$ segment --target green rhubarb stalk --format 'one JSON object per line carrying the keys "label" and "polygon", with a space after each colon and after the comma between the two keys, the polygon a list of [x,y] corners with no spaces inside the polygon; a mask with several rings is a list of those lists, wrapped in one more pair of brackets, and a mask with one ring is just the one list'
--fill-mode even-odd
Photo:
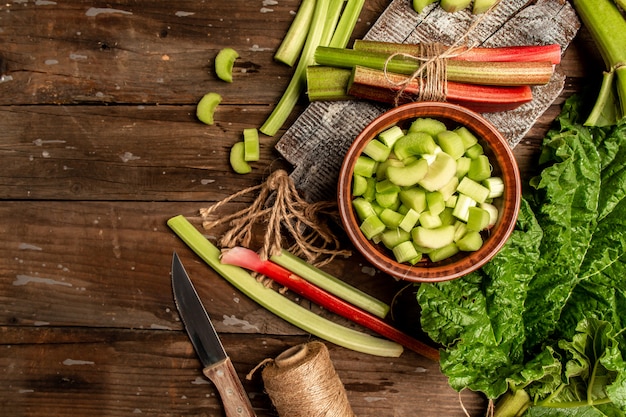
{"label": "green rhubarb stalk", "polygon": [[273,255],[270,260],[306,280],[342,299],[378,317],[383,318],[388,314],[390,308],[389,305],[383,302],[316,267],[283,249],[280,255]]}
{"label": "green rhubarb stalk", "polygon": [[345,327],[322,317],[315,313],[302,307],[258,281],[242,268],[220,263],[221,251],[204,237],[184,216],[179,215],[168,219],[167,224],[198,256],[233,286],[266,309],[292,324],[311,334],[327,341],[352,350],[373,355],[387,357],[399,357],[404,349],[399,344]]}
{"label": "green rhubarb stalk", "polygon": [[303,0],[299,7],[297,12],[287,32],[275,54],[274,59],[289,66],[293,66],[297,61],[306,40],[315,8],[316,0]]}
{"label": "green rhubarb stalk", "polygon": [[495,410],[494,417],[517,417],[522,415],[529,407],[532,404],[531,399],[528,394],[524,389],[519,389],[514,392],[511,390],[507,391],[498,401]]}
{"label": "green rhubarb stalk", "polygon": [[330,0],[325,24],[324,32],[320,41],[320,45],[328,46],[332,38],[335,31],[336,31],[339,20],[342,14],[343,6],[346,0]]}
{"label": "green rhubarb stalk", "polygon": [[596,99],[596,102],[584,124],[590,126],[604,127],[613,125],[619,118],[619,110],[616,101],[614,89],[615,70],[608,72],[604,72],[600,89]]}
{"label": "green rhubarb stalk", "polygon": [[329,0],[317,0],[309,32],[302,53],[290,82],[278,103],[268,118],[261,127],[260,131],[269,136],[274,136],[282,126],[291,113],[301,95],[305,91],[306,75],[306,69],[313,61],[316,48],[318,47],[323,36],[328,8]]}
{"label": "green rhubarb stalk", "polygon": [[[606,72],[614,72],[613,88],[615,88],[614,104],[617,117],[612,124],[626,117],[626,21],[613,0],[572,0],[573,5],[581,20],[589,31],[597,46],[606,66]],[[592,110],[591,117],[584,123],[588,125],[594,125],[600,121],[598,114],[607,114],[605,108],[611,104],[611,94],[600,94],[594,106],[599,109]],[[607,82],[606,76],[603,81]]]}
{"label": "green rhubarb stalk", "polygon": [[[315,50],[315,62],[319,65],[325,65],[334,67],[351,69],[356,66],[362,66],[381,70],[385,68],[389,56],[385,53],[355,50],[356,49],[324,47],[320,46]],[[417,69],[419,64],[414,59],[397,56],[388,61],[387,71],[403,74],[413,74]]]}
{"label": "green rhubarb stalk", "polygon": [[[474,84],[515,86],[524,85],[543,85],[549,82],[554,72],[553,65],[549,62],[483,62],[452,60],[447,60],[447,80]],[[420,63],[413,58],[401,56],[390,56],[385,53],[362,51],[353,49],[324,47],[320,45],[315,52],[315,60],[317,64],[342,68],[353,68],[358,65],[374,69],[383,70],[394,73],[408,75],[413,74],[419,69]]]}
{"label": "green rhubarb stalk", "polygon": [[331,101],[344,100],[354,98],[347,94],[347,88],[349,80],[351,76],[351,70],[347,69],[323,66],[309,66],[307,69],[307,94],[310,101],[331,100]]}
{"label": "green rhubarb stalk", "polygon": [[[455,49],[455,54],[449,59],[473,61],[496,62],[525,62],[548,61],[555,65],[561,63],[561,45],[556,44],[538,45],[523,45],[496,47],[477,47],[469,48],[462,46]],[[384,53],[389,55],[398,53],[412,55],[418,55],[420,52],[420,44],[407,44],[392,42],[365,40],[355,40],[353,49],[358,50]]]}
{"label": "green rhubarb stalk", "polygon": [[347,0],[347,2],[336,29],[328,46],[332,47],[345,48],[348,44],[363,7],[365,0]]}

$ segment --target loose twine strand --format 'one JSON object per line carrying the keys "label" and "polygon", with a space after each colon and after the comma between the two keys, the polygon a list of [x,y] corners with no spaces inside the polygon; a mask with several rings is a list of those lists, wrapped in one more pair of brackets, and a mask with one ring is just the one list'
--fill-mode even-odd
{"label": "loose twine strand", "polygon": [[[287,250],[297,256],[301,256],[318,267],[328,263],[338,255],[349,256],[351,252],[340,248],[340,242],[329,227],[324,217],[332,217],[336,215],[336,202],[324,201],[309,203],[301,198],[292,180],[285,170],[275,170],[264,183],[244,189],[207,208],[200,208],[200,214],[203,220],[203,227],[208,230],[223,224],[229,224],[230,228],[219,241],[220,246],[224,249],[240,245],[250,248],[256,225],[263,224],[266,228],[262,247],[259,251],[260,259],[267,260],[272,256],[280,254],[287,237],[294,242]],[[258,195],[252,204],[242,210],[214,220],[214,214],[219,208],[237,198],[258,191]]]}
{"label": "loose twine strand", "polygon": [[[394,106],[398,106],[406,89],[417,80],[419,87],[418,93],[413,101],[445,101],[447,97],[447,61],[452,58],[460,56],[473,48],[477,45],[466,43],[468,38],[471,33],[489,14],[495,8],[499,2],[495,2],[489,9],[472,22],[464,34],[451,45],[447,47],[437,42],[419,44],[417,54],[395,53],[389,56],[384,65],[384,72],[387,82],[396,87],[400,87],[394,98]],[[388,70],[391,61],[398,57],[402,57],[415,60],[421,63],[416,71],[408,77],[400,81],[392,80]]]}
{"label": "loose twine strand", "polygon": [[260,363],[247,377],[248,380],[256,370],[263,366],[262,375],[265,389],[278,413],[282,417],[354,417],[344,386],[336,372],[325,344],[318,341],[314,341],[304,344],[295,346],[281,353],[275,360],[267,359]]}
{"label": "loose twine strand", "polygon": [[[493,399],[489,399],[487,406],[487,409],[485,413],[485,417],[494,417],[495,411],[495,405]],[[461,407],[466,417],[471,417],[470,413],[469,412],[463,403],[462,394],[463,390],[458,392],[459,402]]]}

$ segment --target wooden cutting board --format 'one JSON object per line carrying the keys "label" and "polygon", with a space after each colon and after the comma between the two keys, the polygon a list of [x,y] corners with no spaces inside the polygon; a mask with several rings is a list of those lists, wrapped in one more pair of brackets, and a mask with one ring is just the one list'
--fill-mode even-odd
{"label": "wooden cutting board", "polygon": [[[575,36],[581,23],[569,2],[561,0],[502,0],[489,14],[473,16],[469,10],[452,13],[445,12],[437,4],[433,4],[419,14],[412,9],[410,0],[394,0],[379,18],[366,35],[364,39],[406,43],[437,42],[450,45],[466,35],[468,43],[488,47],[518,45],[560,44],[563,53]],[[366,101],[341,101],[337,102],[312,102],[278,141],[275,148],[294,167],[291,177],[304,198],[309,201],[331,200],[335,198],[337,178],[343,157],[355,137],[370,122],[390,107]],[[550,82],[543,86],[533,87],[533,100],[511,111],[483,114],[505,137],[512,148],[520,142],[536,121],[558,97],[564,86],[565,76],[557,66]],[[474,25],[476,18],[481,20]]]}

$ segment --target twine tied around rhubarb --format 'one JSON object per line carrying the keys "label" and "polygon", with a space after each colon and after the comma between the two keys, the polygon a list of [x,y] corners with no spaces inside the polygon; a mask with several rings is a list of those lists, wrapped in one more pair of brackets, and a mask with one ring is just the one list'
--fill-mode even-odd
{"label": "twine tied around rhubarb", "polygon": [[[417,54],[399,53],[394,53],[387,58],[384,67],[384,73],[388,83],[396,87],[400,87],[394,98],[394,106],[398,106],[403,95],[408,87],[417,80],[419,88],[413,101],[435,101],[442,102],[447,100],[447,60],[460,56],[478,45],[476,44],[469,44],[467,40],[472,31],[489,15],[499,2],[495,2],[490,8],[473,21],[464,34],[460,37],[450,46],[446,46],[438,42],[431,42],[419,43]],[[391,76],[388,67],[391,60],[398,57],[402,57],[415,60],[421,64],[414,73],[400,81],[394,81]]]}
{"label": "twine tied around rhubarb", "polygon": [[[418,94],[415,99],[417,101],[445,101],[447,96],[447,59],[459,55],[461,49],[465,50],[465,48],[459,48],[452,50],[439,43],[422,43],[418,45],[419,52],[416,55],[404,53],[396,53],[389,56],[385,63],[384,71],[387,81],[395,86],[401,87],[394,98],[394,106],[398,105],[400,100],[406,89],[416,80],[419,84]],[[421,63],[416,71],[404,80],[398,81],[392,80],[388,70],[388,66],[391,60],[398,57],[403,57],[416,60]]]}
{"label": "twine tied around rhubarb", "polygon": [[[280,254],[284,246],[293,254],[304,258],[309,262],[319,267],[332,261],[338,255],[349,256],[352,252],[341,249],[340,242],[329,226],[329,219],[336,216],[337,210],[336,202],[324,201],[309,203],[300,196],[292,180],[285,170],[280,169],[275,171],[261,184],[244,189],[209,207],[200,209],[204,229],[208,230],[220,225],[227,224],[231,227],[219,240],[220,248],[225,249],[237,246],[250,247],[257,226],[264,226],[263,244],[259,251],[260,259],[267,260],[272,256]],[[253,203],[241,210],[223,217],[215,218],[215,212],[224,205],[240,197],[252,193],[258,193]]]}

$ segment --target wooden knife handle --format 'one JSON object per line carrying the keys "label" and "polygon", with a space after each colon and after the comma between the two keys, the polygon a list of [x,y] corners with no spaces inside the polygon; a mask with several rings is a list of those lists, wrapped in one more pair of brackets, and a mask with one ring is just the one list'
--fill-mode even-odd
{"label": "wooden knife handle", "polygon": [[203,374],[213,382],[217,389],[221,397],[227,417],[256,417],[249,399],[229,357],[210,366],[203,369]]}

